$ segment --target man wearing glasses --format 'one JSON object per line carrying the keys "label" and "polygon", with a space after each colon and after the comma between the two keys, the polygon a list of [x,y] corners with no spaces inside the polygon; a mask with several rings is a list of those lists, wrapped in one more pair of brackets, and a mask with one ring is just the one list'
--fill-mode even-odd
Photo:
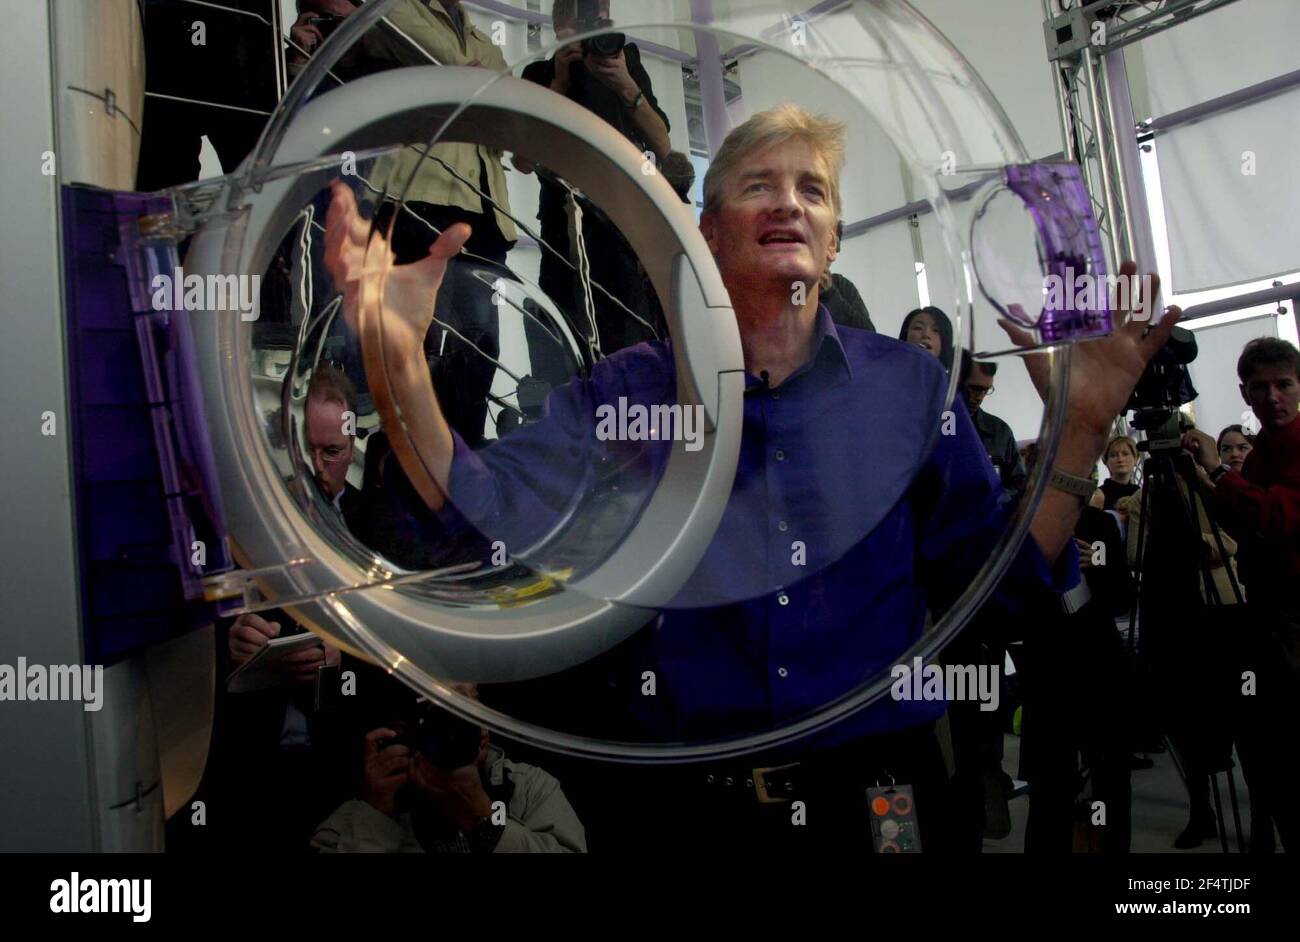
{"label": "man wearing glasses", "polygon": [[976,363],[964,349],[961,358],[961,383],[971,417],[980,438],[994,466],[997,470],[1003,487],[1012,495],[1013,500],[1018,500],[1024,489],[1027,478],[1027,473],[1019,452],[1013,432],[1006,422],[982,409],[985,398],[994,392],[993,380],[997,370],[997,363]]}

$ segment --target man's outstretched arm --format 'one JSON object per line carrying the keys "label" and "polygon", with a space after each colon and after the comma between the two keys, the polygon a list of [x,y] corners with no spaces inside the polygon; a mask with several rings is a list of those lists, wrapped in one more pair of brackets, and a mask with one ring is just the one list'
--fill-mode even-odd
{"label": "man's outstretched arm", "polygon": [[471,234],[469,225],[459,224],[446,228],[421,262],[396,266],[391,248],[381,232],[370,233],[371,224],[360,216],[352,190],[338,181],[331,186],[332,197],[327,215],[324,263],[343,298],[342,312],[348,325],[356,332],[364,331],[378,343],[370,344],[379,357],[386,383],[374,376],[369,356],[367,366],[376,400],[400,413],[404,429],[390,429],[390,441],[408,469],[412,456],[425,471],[424,475],[407,475],[430,509],[440,510],[445,502],[454,451],[454,438],[437,399],[423,351],[424,339],[434,319],[434,304],[449,261],[458,253]]}

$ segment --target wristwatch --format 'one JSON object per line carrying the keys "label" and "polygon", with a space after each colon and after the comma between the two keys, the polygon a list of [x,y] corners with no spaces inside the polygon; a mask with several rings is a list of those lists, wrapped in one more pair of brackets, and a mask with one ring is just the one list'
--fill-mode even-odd
{"label": "wristwatch", "polygon": [[1092,480],[1067,473],[1058,469],[1053,469],[1049,478],[1049,486],[1079,498],[1086,503],[1091,497],[1098,487]]}
{"label": "wristwatch", "polygon": [[631,104],[626,104],[625,107],[631,111],[635,111],[640,105],[645,98],[645,95],[643,91],[639,91],[638,94]]}
{"label": "wristwatch", "polygon": [[1226,463],[1222,463],[1207,475],[1212,484],[1216,484],[1232,469]]}

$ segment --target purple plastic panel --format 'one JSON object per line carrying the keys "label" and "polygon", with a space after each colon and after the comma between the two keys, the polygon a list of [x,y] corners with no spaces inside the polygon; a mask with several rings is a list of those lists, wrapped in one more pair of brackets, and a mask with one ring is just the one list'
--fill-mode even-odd
{"label": "purple plastic panel", "polygon": [[[88,656],[103,663],[212,619],[216,608],[203,601],[203,577],[231,569],[214,463],[200,402],[187,315],[152,308],[151,277],[172,272],[176,258],[175,243],[141,228],[142,217],[170,218],[172,207],[168,198],[72,186],[63,188],[68,339],[77,512]],[[192,543],[198,539],[206,545],[206,564],[192,564]]]}
{"label": "purple plastic panel", "polygon": [[[1076,163],[1046,161],[1007,166],[1004,170],[1005,183],[1027,204],[1046,251],[1044,261],[1048,277],[1060,279],[1066,303],[1060,307],[1046,305],[1037,324],[1044,344],[1106,335],[1114,328],[1107,291],[1099,288],[1107,284],[1105,255],[1090,198]],[[1086,310],[1074,307],[1075,287],[1083,277],[1092,279],[1099,289],[1091,292],[1097,303]]]}

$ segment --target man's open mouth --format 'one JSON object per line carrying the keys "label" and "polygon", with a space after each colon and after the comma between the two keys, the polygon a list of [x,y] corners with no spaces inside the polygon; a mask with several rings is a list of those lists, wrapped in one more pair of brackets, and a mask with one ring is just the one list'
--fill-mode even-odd
{"label": "man's open mouth", "polygon": [[806,244],[806,241],[802,235],[796,232],[790,231],[772,231],[761,236],[759,240],[759,245],[782,244]]}

